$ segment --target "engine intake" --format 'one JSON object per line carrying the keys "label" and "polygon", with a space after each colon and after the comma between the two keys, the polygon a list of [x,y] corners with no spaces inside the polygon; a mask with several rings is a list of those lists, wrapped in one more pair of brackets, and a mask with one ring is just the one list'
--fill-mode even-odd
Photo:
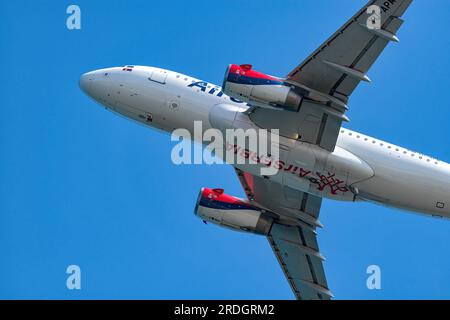
{"label": "engine intake", "polygon": [[216,189],[202,188],[199,194],[195,210],[195,214],[204,221],[213,223],[218,225],[224,227],[239,231],[248,232],[264,235],[268,234],[274,221],[273,217],[268,213],[264,212],[259,208],[248,203],[248,202],[238,198],[224,194],[224,189]]}
{"label": "engine intake", "polygon": [[223,89],[224,93],[232,97],[263,108],[278,109],[282,109],[295,112],[299,110],[303,97],[293,90],[293,88],[285,83],[283,79],[278,78],[261,73],[252,69],[250,64],[240,65],[230,64],[227,69],[224,78]]}

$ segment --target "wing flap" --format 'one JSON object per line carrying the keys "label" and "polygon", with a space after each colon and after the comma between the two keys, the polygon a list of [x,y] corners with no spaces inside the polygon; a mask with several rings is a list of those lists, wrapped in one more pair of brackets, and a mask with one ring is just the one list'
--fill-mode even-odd
{"label": "wing flap", "polygon": [[300,227],[287,226],[278,224],[274,224],[268,237],[269,242],[291,287],[297,299],[310,300],[321,300],[330,299],[332,295],[328,288],[322,262],[324,259],[318,252],[317,242],[315,233],[307,229]]}

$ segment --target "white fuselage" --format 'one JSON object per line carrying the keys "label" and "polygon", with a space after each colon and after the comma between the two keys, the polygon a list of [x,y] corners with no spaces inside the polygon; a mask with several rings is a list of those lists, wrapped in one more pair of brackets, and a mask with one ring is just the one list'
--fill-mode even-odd
{"label": "white fuselage", "polygon": [[[314,145],[283,137],[279,137],[281,149],[278,175],[269,178],[274,182],[334,200],[353,201],[363,199],[406,210],[450,218],[450,165],[427,156],[358,133],[347,129],[341,129],[334,152],[330,153]],[[245,104],[225,95],[218,86],[174,72],[157,68],[133,66],[98,70],[84,74],[80,80],[80,86],[87,94],[110,110],[147,125],[169,132],[179,128],[185,128],[192,132],[194,121],[201,121],[204,130],[220,126],[220,117],[228,112],[233,114],[232,126],[236,128],[243,125],[247,128],[254,126],[243,111],[248,108]],[[257,175],[260,171],[251,166],[234,166]]]}

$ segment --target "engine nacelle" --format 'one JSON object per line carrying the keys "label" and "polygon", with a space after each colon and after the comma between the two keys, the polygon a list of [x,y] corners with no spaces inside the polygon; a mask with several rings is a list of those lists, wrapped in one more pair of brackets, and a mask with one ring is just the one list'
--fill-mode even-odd
{"label": "engine nacelle", "polygon": [[293,90],[291,86],[287,85],[282,79],[267,75],[257,71],[253,70],[251,65],[238,65],[230,64],[226,71],[222,88],[223,92],[231,97],[247,102],[252,105],[258,106],[263,108],[280,109],[296,112],[299,110],[303,97]]}
{"label": "engine nacelle", "polygon": [[269,213],[263,212],[260,208],[256,207],[241,199],[224,194],[224,189],[216,189],[202,188],[199,194],[195,210],[195,214],[205,222],[209,222],[238,231],[249,232],[264,235],[268,234],[273,223],[274,219]]}

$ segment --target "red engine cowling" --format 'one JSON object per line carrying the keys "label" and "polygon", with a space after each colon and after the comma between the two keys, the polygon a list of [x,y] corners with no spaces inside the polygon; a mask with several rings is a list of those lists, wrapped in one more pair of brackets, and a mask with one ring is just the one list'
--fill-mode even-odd
{"label": "red engine cowling", "polygon": [[231,64],[227,69],[225,75],[222,89],[224,93],[232,97],[263,108],[280,109],[297,112],[302,101],[302,97],[290,86],[285,83],[283,79],[267,75],[257,71],[253,70],[251,64],[240,65]]}
{"label": "red engine cowling", "polygon": [[230,229],[246,232],[250,232],[263,235],[267,235],[269,232],[274,220],[272,216],[268,213],[264,212],[259,208],[241,199],[224,194],[224,189],[216,189],[202,188],[199,194],[195,210],[195,214],[204,221],[213,223],[223,227],[232,228]]}

